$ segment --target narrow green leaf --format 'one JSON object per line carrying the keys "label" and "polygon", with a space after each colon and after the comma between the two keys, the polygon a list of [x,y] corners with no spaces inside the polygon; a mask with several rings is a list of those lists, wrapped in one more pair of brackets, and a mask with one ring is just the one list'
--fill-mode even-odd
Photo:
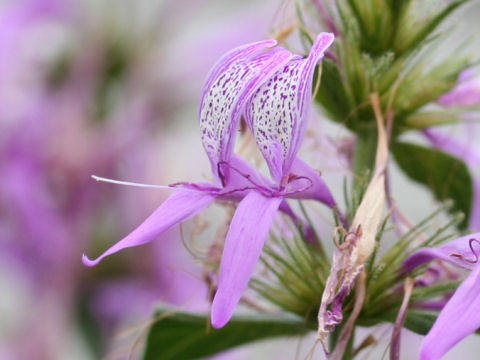
{"label": "narrow green leaf", "polygon": [[[436,312],[418,309],[408,309],[403,327],[421,335],[426,335],[433,325],[438,315]],[[395,311],[390,311],[381,313],[378,318],[361,319],[360,324],[364,326],[372,326],[382,322],[389,322],[394,323],[396,319],[398,311],[398,307]]]}
{"label": "narrow green leaf", "polygon": [[181,312],[176,312],[171,309],[162,307],[155,313],[155,318],[159,320],[154,323],[148,334],[143,360],[194,359],[207,357],[243,344],[273,337],[296,336],[304,334],[311,331],[302,319],[291,316],[287,317],[278,315],[272,316],[259,315],[253,316],[234,316],[223,329],[211,329],[207,326],[209,318],[205,315]]}
{"label": "narrow green leaf", "polygon": [[397,142],[392,145],[392,151],[396,161],[399,166],[406,174],[411,179],[428,187],[438,201],[449,199],[453,200],[452,212],[462,211],[465,215],[465,219],[458,226],[463,229],[467,226],[472,206],[473,190],[473,186],[471,176],[466,165],[462,160],[436,149],[429,148],[414,144],[403,142]]}
{"label": "narrow green leaf", "polygon": [[437,317],[436,313],[430,311],[420,310],[409,310],[407,313],[406,318],[404,323],[404,327],[418,334],[422,335],[426,335],[429,331],[433,325]]}
{"label": "narrow green leaf", "polygon": [[349,109],[351,109],[346,91],[343,84],[343,80],[338,68],[332,60],[324,58],[322,62],[322,70],[320,86],[315,100],[320,103],[335,121],[343,123],[347,120],[349,113]]}
{"label": "narrow green leaf", "polygon": [[[450,3],[429,17],[412,24],[410,20],[405,20],[406,24],[402,28],[416,35],[412,36],[405,36],[405,33],[399,32],[395,41],[395,52],[399,55],[403,54],[403,53],[416,48],[423,41],[436,30],[441,23],[455,10],[460,6],[468,2],[470,0],[458,0]],[[405,19],[411,18],[412,14],[408,12],[404,13]],[[412,7],[411,10],[415,11],[416,7]]]}
{"label": "narrow green leaf", "polygon": [[459,280],[454,282],[449,282],[447,283],[428,286],[415,288],[411,297],[411,301],[421,301],[430,299],[447,294],[452,293],[457,289],[461,282]]}

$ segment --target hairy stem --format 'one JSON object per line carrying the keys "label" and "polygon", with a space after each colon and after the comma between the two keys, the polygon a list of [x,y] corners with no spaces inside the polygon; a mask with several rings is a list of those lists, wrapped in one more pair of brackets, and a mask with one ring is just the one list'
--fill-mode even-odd
{"label": "hairy stem", "polygon": [[370,131],[365,131],[357,134],[354,151],[353,168],[354,174],[351,193],[353,197],[352,206],[347,215],[349,222],[350,223],[355,213],[357,208],[361,201],[368,184],[373,174],[373,170],[375,165],[375,158],[377,143],[377,132],[375,128]]}

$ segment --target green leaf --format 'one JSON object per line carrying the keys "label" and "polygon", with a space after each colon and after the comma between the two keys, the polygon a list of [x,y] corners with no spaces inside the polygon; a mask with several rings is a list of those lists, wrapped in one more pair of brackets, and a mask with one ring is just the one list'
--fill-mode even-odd
{"label": "green leaf", "polygon": [[[432,311],[417,309],[408,309],[407,312],[403,327],[421,335],[426,335],[429,331],[433,325],[439,313]],[[395,323],[398,313],[398,307],[393,311],[382,312],[377,318],[361,319],[359,325],[368,326],[372,326],[382,322],[386,322]]]}
{"label": "green leaf", "polygon": [[434,32],[443,21],[450,16],[452,12],[462,5],[468,2],[470,0],[458,0],[452,2],[449,4],[438,10],[425,19],[420,19],[412,24],[411,19],[416,17],[411,13],[418,11],[416,6],[410,7],[410,12],[404,12],[404,19],[400,20],[400,31],[397,32],[397,37],[394,42],[395,51],[398,56],[415,48],[430,35]]}
{"label": "green leaf", "polygon": [[208,324],[209,320],[206,315],[181,312],[176,312],[171,309],[163,307],[157,310],[155,318],[160,319],[152,325],[147,338],[144,360],[195,359],[207,357],[243,344],[273,337],[296,336],[304,334],[312,330],[306,327],[305,323],[302,319],[291,316],[287,317],[279,315],[273,316],[260,315],[252,316],[234,316],[223,329],[211,329]]}
{"label": "green leaf", "polygon": [[411,301],[419,301],[431,299],[440,296],[452,293],[457,289],[461,282],[457,281],[455,282],[450,282],[442,284],[438,284],[429,286],[419,287],[415,288],[411,297]]}
{"label": "green leaf", "polygon": [[433,325],[438,315],[437,313],[429,311],[421,310],[408,310],[406,316],[405,322],[403,327],[408,329],[418,334],[422,335],[426,335],[429,331]]}
{"label": "green leaf", "polygon": [[397,142],[392,144],[392,151],[396,161],[399,166],[409,178],[428,187],[431,191],[437,200],[442,201],[450,198],[454,201],[450,212],[456,212],[461,211],[465,216],[464,220],[458,225],[462,229],[466,228],[472,207],[473,189],[472,179],[467,166],[462,160],[436,149],[429,148],[405,142]]}
{"label": "green leaf", "polygon": [[342,123],[348,119],[349,112],[352,107],[349,102],[348,96],[343,84],[343,79],[335,63],[329,59],[324,58],[322,63],[321,83],[315,100],[320,103],[335,121]]}

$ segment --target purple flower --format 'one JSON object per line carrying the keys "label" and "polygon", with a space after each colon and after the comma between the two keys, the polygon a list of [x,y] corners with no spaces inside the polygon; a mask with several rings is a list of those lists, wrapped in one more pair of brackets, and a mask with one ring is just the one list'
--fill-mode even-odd
{"label": "purple flower", "polygon": [[[458,140],[448,135],[442,133],[433,129],[423,130],[423,134],[432,145],[465,161],[465,162],[470,169],[478,168],[480,164],[480,155],[470,144]],[[480,231],[480,178],[473,173],[473,199],[469,223],[470,228],[476,231]]]}
{"label": "purple flower", "polygon": [[[217,328],[225,325],[230,318],[252,274],[277,210],[291,212],[284,198],[303,198],[316,199],[332,207],[335,203],[328,189],[317,173],[296,157],[304,133],[312,89],[312,80],[314,68],[333,41],[333,35],[323,32],[318,37],[308,57],[304,59],[280,47],[264,50],[275,45],[275,41],[271,40],[241,46],[224,55],[210,72],[203,89],[199,113],[202,141],[212,167],[215,183],[179,183],[172,186],[176,191],[157,210],[129,235],[113,246],[95,260],[89,260],[84,254],[83,263],[88,266],[95,266],[105,257],[122,249],[150,242],[170,227],[196,214],[216,199],[240,201],[231,223],[226,239],[220,267],[219,283],[212,307],[212,325]],[[264,177],[232,151],[240,118],[244,114],[270,169],[274,182]]]}
{"label": "purple flower", "polygon": [[454,106],[468,107],[473,106],[478,106],[480,103],[480,77],[476,76],[472,69],[465,69],[460,75],[458,79],[459,81],[458,85],[452,90],[441,97],[437,101],[438,104],[449,107]]}
{"label": "purple flower", "polygon": [[[451,136],[431,128],[423,130],[423,134],[432,145],[461,159],[467,164],[473,175],[473,192],[474,196],[469,223],[470,228],[480,232],[480,178],[472,170],[477,169],[480,164],[480,153],[471,142],[473,142],[472,134],[479,130],[477,124],[464,124],[465,132],[472,141],[460,141]],[[480,106],[480,78],[474,73],[472,69],[466,69],[459,75],[458,84],[455,88],[438,99],[437,103],[446,107],[460,107],[467,108]],[[479,117],[474,113],[465,113],[464,117]]]}
{"label": "purple flower", "polygon": [[443,308],[433,326],[423,341],[420,353],[420,360],[435,360],[440,358],[457,343],[480,327],[480,267],[479,263],[480,243],[480,232],[470,235],[464,236],[437,248],[424,248],[417,251],[404,261],[404,271],[409,272],[416,267],[436,258],[449,262],[457,266],[471,271],[470,275],[466,278]]}

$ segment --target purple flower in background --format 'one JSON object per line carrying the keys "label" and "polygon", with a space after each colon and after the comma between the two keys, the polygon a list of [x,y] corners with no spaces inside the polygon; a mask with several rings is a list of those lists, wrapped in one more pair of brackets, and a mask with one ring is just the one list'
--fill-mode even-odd
{"label": "purple flower in background", "polygon": [[437,103],[443,106],[460,106],[464,107],[477,106],[480,104],[480,77],[476,76],[472,69],[468,69],[463,71],[460,75],[458,79],[459,83],[455,88],[438,99]]}
{"label": "purple flower in background", "polygon": [[[473,143],[473,138],[472,134],[478,133],[478,124],[463,124],[466,133],[472,142],[466,141],[463,137],[461,141],[447,134],[432,128],[426,129],[422,131],[427,140],[435,147],[453,155],[463,160],[472,172],[473,180],[473,200],[469,223],[470,228],[480,232],[480,179],[474,170],[479,168],[480,162],[480,153]],[[452,90],[438,99],[437,104],[447,107],[462,107],[468,109],[474,107],[480,107],[480,77],[476,76],[472,69],[467,69],[462,72],[459,77],[457,86]],[[466,118],[478,116],[473,113],[465,113]]]}
{"label": "purple flower in background", "polygon": [[[434,146],[463,160],[471,170],[478,168],[480,164],[480,153],[473,148],[473,146],[442,133],[433,129],[427,129],[422,132],[429,142]],[[469,227],[477,231],[480,230],[480,178],[473,173],[473,199],[469,222]]]}
{"label": "purple flower in background", "polygon": [[[316,199],[334,208],[335,203],[328,189],[318,174],[295,156],[303,138],[311,95],[314,68],[333,41],[333,34],[322,33],[318,37],[307,59],[294,55],[281,47],[264,50],[276,44],[271,40],[241,46],[227,53],[212,69],[205,84],[200,105],[200,128],[204,147],[210,161],[216,183],[179,183],[172,186],[176,191],[148,218],[135,230],[96,259],[90,261],[85,255],[82,260],[86,266],[95,266],[105,257],[122,249],[150,242],[170,227],[196,214],[218,198],[240,202],[231,223],[226,239],[220,270],[219,286],[212,305],[212,323],[214,327],[222,327],[228,322],[250,278],[275,215],[279,208],[288,212],[284,198],[303,198]],[[266,160],[273,178],[273,183],[260,174],[232,151],[241,116],[244,112],[248,123]]]}
{"label": "purple flower in background", "polygon": [[[474,196],[472,206],[469,223],[470,228],[480,232],[480,179],[474,170],[479,168],[480,162],[480,153],[475,146],[464,139],[458,140],[451,136],[434,129],[430,128],[423,130],[423,134],[432,145],[463,160],[472,172],[473,180],[473,192]],[[470,68],[460,73],[458,85],[452,90],[438,99],[437,103],[446,107],[459,107],[468,108],[480,106],[480,79]],[[464,124],[463,126],[470,136],[473,143],[473,138],[471,135],[478,131],[478,124]],[[475,117],[475,113],[467,114],[465,116]]]}
{"label": "purple flower in background", "polygon": [[440,358],[457,343],[480,327],[480,266],[479,262],[480,244],[480,233],[464,236],[437,248],[424,248],[417,251],[404,261],[404,271],[408,272],[425,263],[436,258],[449,262],[461,268],[471,270],[470,275],[463,281],[454,294],[443,308],[433,326],[423,341],[420,356],[420,360],[435,360]]}

